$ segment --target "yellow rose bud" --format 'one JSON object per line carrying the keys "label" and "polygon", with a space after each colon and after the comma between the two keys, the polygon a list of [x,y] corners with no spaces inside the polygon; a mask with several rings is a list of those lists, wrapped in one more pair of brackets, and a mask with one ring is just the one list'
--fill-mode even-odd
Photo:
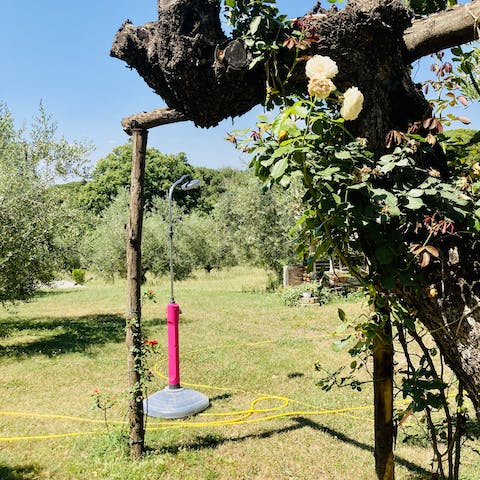
{"label": "yellow rose bud", "polygon": [[358,116],[362,110],[363,106],[364,97],[360,90],[356,87],[351,87],[345,92],[343,100],[343,104],[340,111],[341,116],[346,120],[355,120]]}
{"label": "yellow rose bud", "polygon": [[308,91],[311,96],[316,96],[317,98],[324,99],[328,97],[332,91],[336,90],[336,87],[330,79],[326,78],[315,78],[310,79],[308,86]]}
{"label": "yellow rose bud", "polygon": [[281,130],[278,135],[278,142],[280,143],[286,140],[289,136],[288,132],[285,130]]}
{"label": "yellow rose bud", "polygon": [[318,55],[315,55],[307,61],[305,69],[306,76],[310,79],[315,78],[320,78],[327,79],[334,78],[338,73],[338,67],[336,63],[330,57]]}
{"label": "yellow rose bud", "polygon": [[438,292],[434,285],[431,285],[428,290],[428,296],[431,298],[435,298],[438,294]]}

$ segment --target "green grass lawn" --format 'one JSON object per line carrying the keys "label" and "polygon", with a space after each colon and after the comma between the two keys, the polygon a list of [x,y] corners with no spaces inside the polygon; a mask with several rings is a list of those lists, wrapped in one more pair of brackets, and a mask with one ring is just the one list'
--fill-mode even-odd
{"label": "green grass lawn", "polygon": [[[212,406],[203,414],[181,421],[147,420],[147,454],[142,462],[130,462],[126,445],[126,353],[124,339],[125,283],[119,282],[111,286],[91,281],[84,289],[43,292],[35,302],[17,305],[13,311],[0,310],[0,480],[51,479],[117,479],[121,480],[162,479],[372,479],[374,470],[373,447],[372,397],[369,385],[359,393],[347,388],[323,392],[316,384],[320,377],[314,366],[317,361],[331,371],[351,361],[346,353],[334,353],[331,348],[332,334],[338,325],[337,308],[341,307],[349,315],[359,315],[365,307],[360,302],[335,304],[318,307],[284,307],[279,295],[264,292],[267,275],[259,270],[233,269],[209,274],[199,272],[195,278],[176,284],[176,299],[182,309],[180,333],[182,384],[199,390],[209,396]],[[166,371],[165,346],[166,340],[165,305],[169,300],[167,279],[146,285],[156,291],[157,303],[149,302],[144,305],[143,320],[145,338],[159,339],[160,351],[152,360],[152,367],[162,374]],[[400,431],[396,452],[398,479],[429,479],[431,449],[405,444]],[[464,455],[463,479],[478,479],[480,470],[478,454],[467,448]],[[94,406],[93,389],[113,399],[114,404],[107,412],[108,428],[103,420],[103,412]],[[165,380],[157,375],[149,386],[151,392],[164,388]]]}

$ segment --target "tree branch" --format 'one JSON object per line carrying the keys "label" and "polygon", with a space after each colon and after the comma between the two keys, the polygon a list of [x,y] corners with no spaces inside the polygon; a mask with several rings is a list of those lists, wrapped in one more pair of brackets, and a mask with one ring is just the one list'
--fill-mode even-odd
{"label": "tree branch", "polygon": [[132,135],[132,131],[135,129],[143,129],[147,130],[154,127],[188,120],[188,118],[183,114],[175,110],[168,108],[161,108],[146,112],[138,113],[122,119],[121,123],[124,130],[128,135]]}
{"label": "tree branch", "polygon": [[465,5],[456,5],[444,11],[438,13],[432,14],[427,17],[414,21],[411,27],[406,30],[404,36],[404,40],[407,51],[407,60],[411,62],[429,54],[434,53],[443,49],[467,43],[479,38],[480,0],[475,0]]}

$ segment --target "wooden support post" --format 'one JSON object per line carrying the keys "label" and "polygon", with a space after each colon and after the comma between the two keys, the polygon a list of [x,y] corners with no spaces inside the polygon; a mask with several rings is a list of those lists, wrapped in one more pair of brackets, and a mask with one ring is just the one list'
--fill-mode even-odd
{"label": "wooden support post", "polygon": [[130,393],[129,402],[129,440],[132,459],[141,459],[144,449],[144,419],[142,378],[143,366],[142,357],[143,343],[141,327],[141,281],[142,277],[141,264],[141,248],[143,217],[145,162],[148,132],[144,129],[134,129],[133,134],[133,145],[130,196],[130,215],[127,230],[127,278],[128,298],[126,324],[127,363]]}
{"label": "wooden support post", "polygon": [[384,310],[377,313],[384,318],[379,319],[379,326],[374,341],[374,350],[373,355],[374,369],[373,373],[374,381],[374,397],[375,463],[376,474],[378,480],[394,480],[394,468],[393,447],[394,435],[393,412],[393,374],[394,370],[393,365],[394,356],[392,338],[392,327],[390,317],[390,312]]}

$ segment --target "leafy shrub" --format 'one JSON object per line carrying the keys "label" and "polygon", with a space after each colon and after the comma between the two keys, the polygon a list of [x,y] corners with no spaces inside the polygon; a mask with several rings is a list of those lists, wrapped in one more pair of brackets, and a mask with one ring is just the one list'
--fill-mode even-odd
{"label": "leafy shrub", "polygon": [[72,270],[72,277],[73,281],[77,284],[82,285],[85,283],[85,279],[86,271],[85,269],[78,268]]}
{"label": "leafy shrub", "polygon": [[319,303],[322,304],[327,303],[329,298],[329,294],[327,290],[323,288],[320,283],[316,282],[309,283],[304,283],[300,285],[294,286],[285,287],[282,292],[282,301],[285,305],[290,306],[295,306],[300,304],[300,301],[304,294],[309,294],[313,297],[317,297],[319,299]]}
{"label": "leafy shrub", "polygon": [[41,105],[39,115],[29,129],[15,130],[13,117],[4,104],[0,102],[0,304],[30,299],[42,284],[46,284],[54,279],[55,274],[63,264],[63,240],[72,223],[72,217],[53,190],[48,189],[53,183],[72,174],[78,175],[86,159],[87,147],[79,144],[69,144],[64,138],[58,138],[55,124]]}
{"label": "leafy shrub", "polygon": [[365,291],[360,287],[349,290],[345,290],[338,292],[331,292],[329,295],[329,303],[350,302],[361,302],[367,300],[367,296]]}

